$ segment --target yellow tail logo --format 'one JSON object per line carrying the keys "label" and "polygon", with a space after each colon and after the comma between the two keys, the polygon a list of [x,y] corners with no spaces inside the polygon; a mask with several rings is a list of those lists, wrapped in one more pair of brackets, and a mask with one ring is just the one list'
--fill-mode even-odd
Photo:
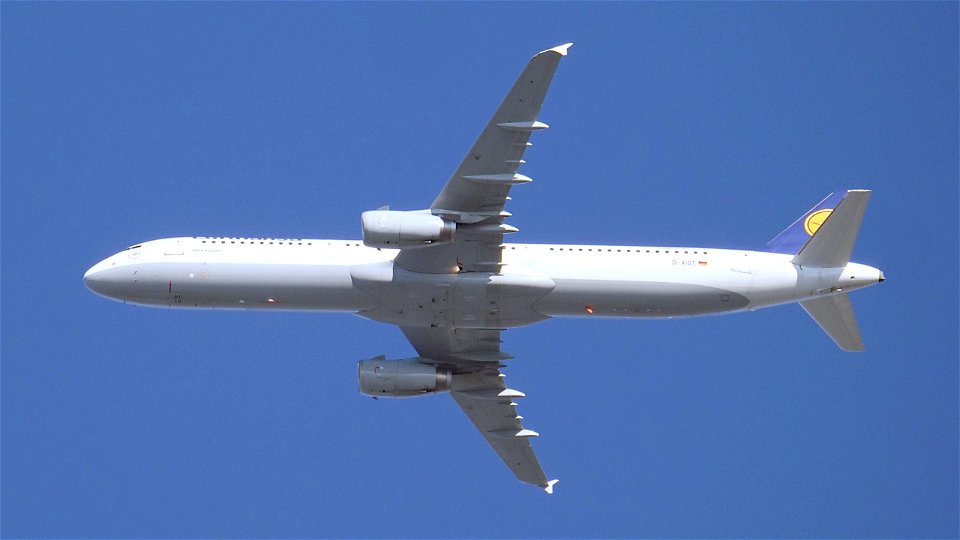
{"label": "yellow tail logo", "polygon": [[804,222],[804,228],[807,234],[811,236],[819,229],[833,211],[832,209],[823,209],[812,213],[808,216]]}

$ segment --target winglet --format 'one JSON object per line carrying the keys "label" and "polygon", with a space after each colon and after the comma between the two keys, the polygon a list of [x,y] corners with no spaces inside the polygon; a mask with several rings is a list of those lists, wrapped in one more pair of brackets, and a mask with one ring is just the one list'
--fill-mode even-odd
{"label": "winglet", "polygon": [[549,52],[554,52],[560,54],[561,56],[565,56],[568,54],[568,50],[574,43],[567,43],[562,45],[561,45],[539,52],[536,56]]}
{"label": "winglet", "polygon": [[544,491],[548,494],[553,494],[554,485],[559,481],[558,479],[554,479],[547,482],[547,485],[543,487]]}

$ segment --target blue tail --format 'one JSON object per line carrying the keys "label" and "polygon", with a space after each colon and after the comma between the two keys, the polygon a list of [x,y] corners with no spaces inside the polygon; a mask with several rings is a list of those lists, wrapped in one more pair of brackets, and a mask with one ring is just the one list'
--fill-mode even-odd
{"label": "blue tail", "polygon": [[778,235],[766,244],[766,250],[774,253],[793,254],[798,254],[833,210],[847,194],[847,190],[839,190],[829,195]]}

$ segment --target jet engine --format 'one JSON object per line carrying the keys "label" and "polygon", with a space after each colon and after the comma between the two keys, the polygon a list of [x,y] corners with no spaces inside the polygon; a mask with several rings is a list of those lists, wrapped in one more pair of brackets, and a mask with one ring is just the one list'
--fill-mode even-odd
{"label": "jet engine", "polygon": [[405,211],[375,210],[363,212],[361,218],[364,244],[370,247],[381,248],[402,248],[423,246],[443,242],[453,241],[457,223],[448,221],[429,213]]}
{"label": "jet engine", "polygon": [[449,370],[439,370],[434,366],[422,363],[420,358],[415,358],[400,360],[387,360],[383,355],[372,359],[360,361],[358,367],[358,378],[360,393],[375,397],[413,397],[435,392],[449,391],[452,374]]}

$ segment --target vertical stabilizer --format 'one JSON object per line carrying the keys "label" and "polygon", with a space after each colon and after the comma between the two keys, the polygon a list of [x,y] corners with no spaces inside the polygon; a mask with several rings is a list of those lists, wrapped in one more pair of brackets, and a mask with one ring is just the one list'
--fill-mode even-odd
{"label": "vertical stabilizer", "polygon": [[837,191],[829,195],[808,211],[773,239],[767,243],[766,250],[771,252],[795,255],[803,248],[822,223],[824,218],[837,207],[846,195],[846,191]]}
{"label": "vertical stabilizer", "polygon": [[793,263],[805,267],[822,268],[842,268],[848,263],[870,195],[870,190],[849,190],[834,192],[825,198],[767,244],[767,250],[775,253],[796,254]]}
{"label": "vertical stabilizer", "polygon": [[[847,265],[857,236],[870,194],[869,190],[850,190],[835,209],[816,212],[806,219],[815,229],[812,236],[792,261],[803,267],[826,268],[841,268]],[[822,219],[818,226],[816,222],[821,214]]]}
{"label": "vertical stabilizer", "polygon": [[857,322],[847,293],[843,293],[800,302],[802,307],[835,342],[840,348],[846,351],[863,351],[864,347]]}
{"label": "vertical stabilizer", "polygon": [[[800,303],[807,312],[841,349],[848,351],[863,351],[864,347],[857,322],[847,293],[835,294],[843,290],[844,285],[834,281],[848,265],[870,195],[870,190],[849,190],[832,193],[767,244],[767,250],[778,253],[795,254],[792,263],[798,266],[801,273],[808,269],[818,276],[821,269],[834,269],[827,272],[827,276],[837,275],[828,282],[820,282],[817,292],[825,295]],[[883,273],[878,271],[879,281],[883,281]]]}

